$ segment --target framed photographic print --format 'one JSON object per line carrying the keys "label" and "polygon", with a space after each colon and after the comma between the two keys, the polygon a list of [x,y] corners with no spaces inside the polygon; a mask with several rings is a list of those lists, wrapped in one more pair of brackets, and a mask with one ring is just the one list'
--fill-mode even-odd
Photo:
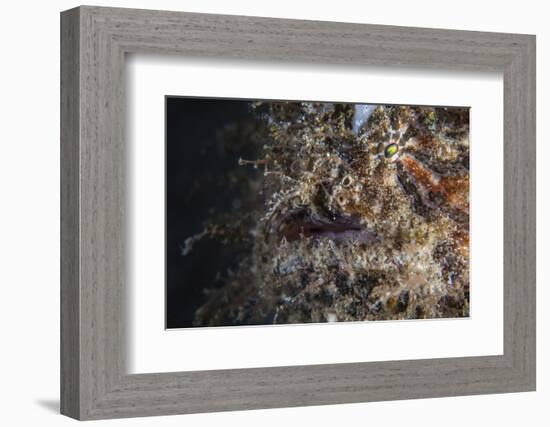
{"label": "framed photographic print", "polygon": [[94,7],[83,6],[61,13],[62,229],[61,338],[61,412],[76,419],[98,419],[535,390],[535,36]]}

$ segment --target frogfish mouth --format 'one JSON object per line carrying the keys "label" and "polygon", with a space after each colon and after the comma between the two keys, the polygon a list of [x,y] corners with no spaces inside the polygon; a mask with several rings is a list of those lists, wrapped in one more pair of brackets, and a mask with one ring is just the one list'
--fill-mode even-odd
{"label": "frogfish mouth", "polygon": [[359,218],[355,216],[333,215],[329,218],[320,216],[313,213],[306,209],[286,213],[271,229],[271,234],[273,234],[278,238],[284,238],[289,242],[304,238],[329,239],[338,242],[351,241],[364,244],[374,243],[378,241],[378,236],[361,224]]}

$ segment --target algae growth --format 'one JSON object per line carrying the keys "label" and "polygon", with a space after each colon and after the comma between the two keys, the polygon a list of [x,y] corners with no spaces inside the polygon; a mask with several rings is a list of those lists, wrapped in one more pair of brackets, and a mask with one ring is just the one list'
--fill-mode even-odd
{"label": "algae growth", "polygon": [[[201,226],[182,241],[179,256],[184,259],[193,255],[206,241],[223,248],[223,256],[230,261],[217,270],[215,283],[201,285],[201,299],[192,310],[192,326],[207,326],[463,317],[469,316],[469,108],[429,107],[303,102],[247,102],[247,116],[218,131],[216,141],[232,163],[218,180],[218,191],[231,195],[231,208],[216,207],[201,219]],[[179,283],[184,287],[186,278],[181,276]]]}

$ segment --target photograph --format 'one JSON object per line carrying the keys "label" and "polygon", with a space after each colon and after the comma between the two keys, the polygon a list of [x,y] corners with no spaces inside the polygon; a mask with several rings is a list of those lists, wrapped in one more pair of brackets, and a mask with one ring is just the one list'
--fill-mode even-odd
{"label": "photograph", "polygon": [[436,106],[312,101],[203,98],[166,95],[165,100],[165,253],[166,257],[165,324],[167,329],[177,328],[451,318],[470,317],[470,235],[469,204],[470,107],[460,106]]}

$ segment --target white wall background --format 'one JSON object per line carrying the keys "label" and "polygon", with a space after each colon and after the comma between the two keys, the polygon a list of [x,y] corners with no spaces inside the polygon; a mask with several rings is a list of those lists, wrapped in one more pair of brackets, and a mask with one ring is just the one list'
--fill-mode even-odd
{"label": "white wall background", "polygon": [[[74,422],[58,414],[59,335],[59,11],[79,5],[73,1],[56,0],[47,2],[32,1],[6,2],[2,5],[1,26],[2,60],[0,68],[0,262],[0,322],[2,334],[0,360],[3,371],[0,377],[0,424],[8,426],[30,425],[63,426]],[[198,426],[361,425],[454,426],[485,425],[511,426],[524,425],[541,426],[550,424],[550,365],[547,361],[550,345],[548,300],[550,292],[545,286],[550,275],[544,266],[548,259],[548,226],[544,220],[549,213],[550,191],[545,184],[550,177],[550,169],[543,170],[543,162],[550,150],[542,145],[550,136],[544,121],[550,114],[550,96],[547,77],[550,73],[550,30],[545,2],[535,0],[482,2],[478,0],[463,0],[451,3],[422,0],[363,1],[279,0],[168,0],[98,1],[97,5],[295,18],[490,31],[529,33],[537,35],[538,113],[538,316],[538,392],[527,393],[314,407],[108,421],[103,423],[119,426]]]}

